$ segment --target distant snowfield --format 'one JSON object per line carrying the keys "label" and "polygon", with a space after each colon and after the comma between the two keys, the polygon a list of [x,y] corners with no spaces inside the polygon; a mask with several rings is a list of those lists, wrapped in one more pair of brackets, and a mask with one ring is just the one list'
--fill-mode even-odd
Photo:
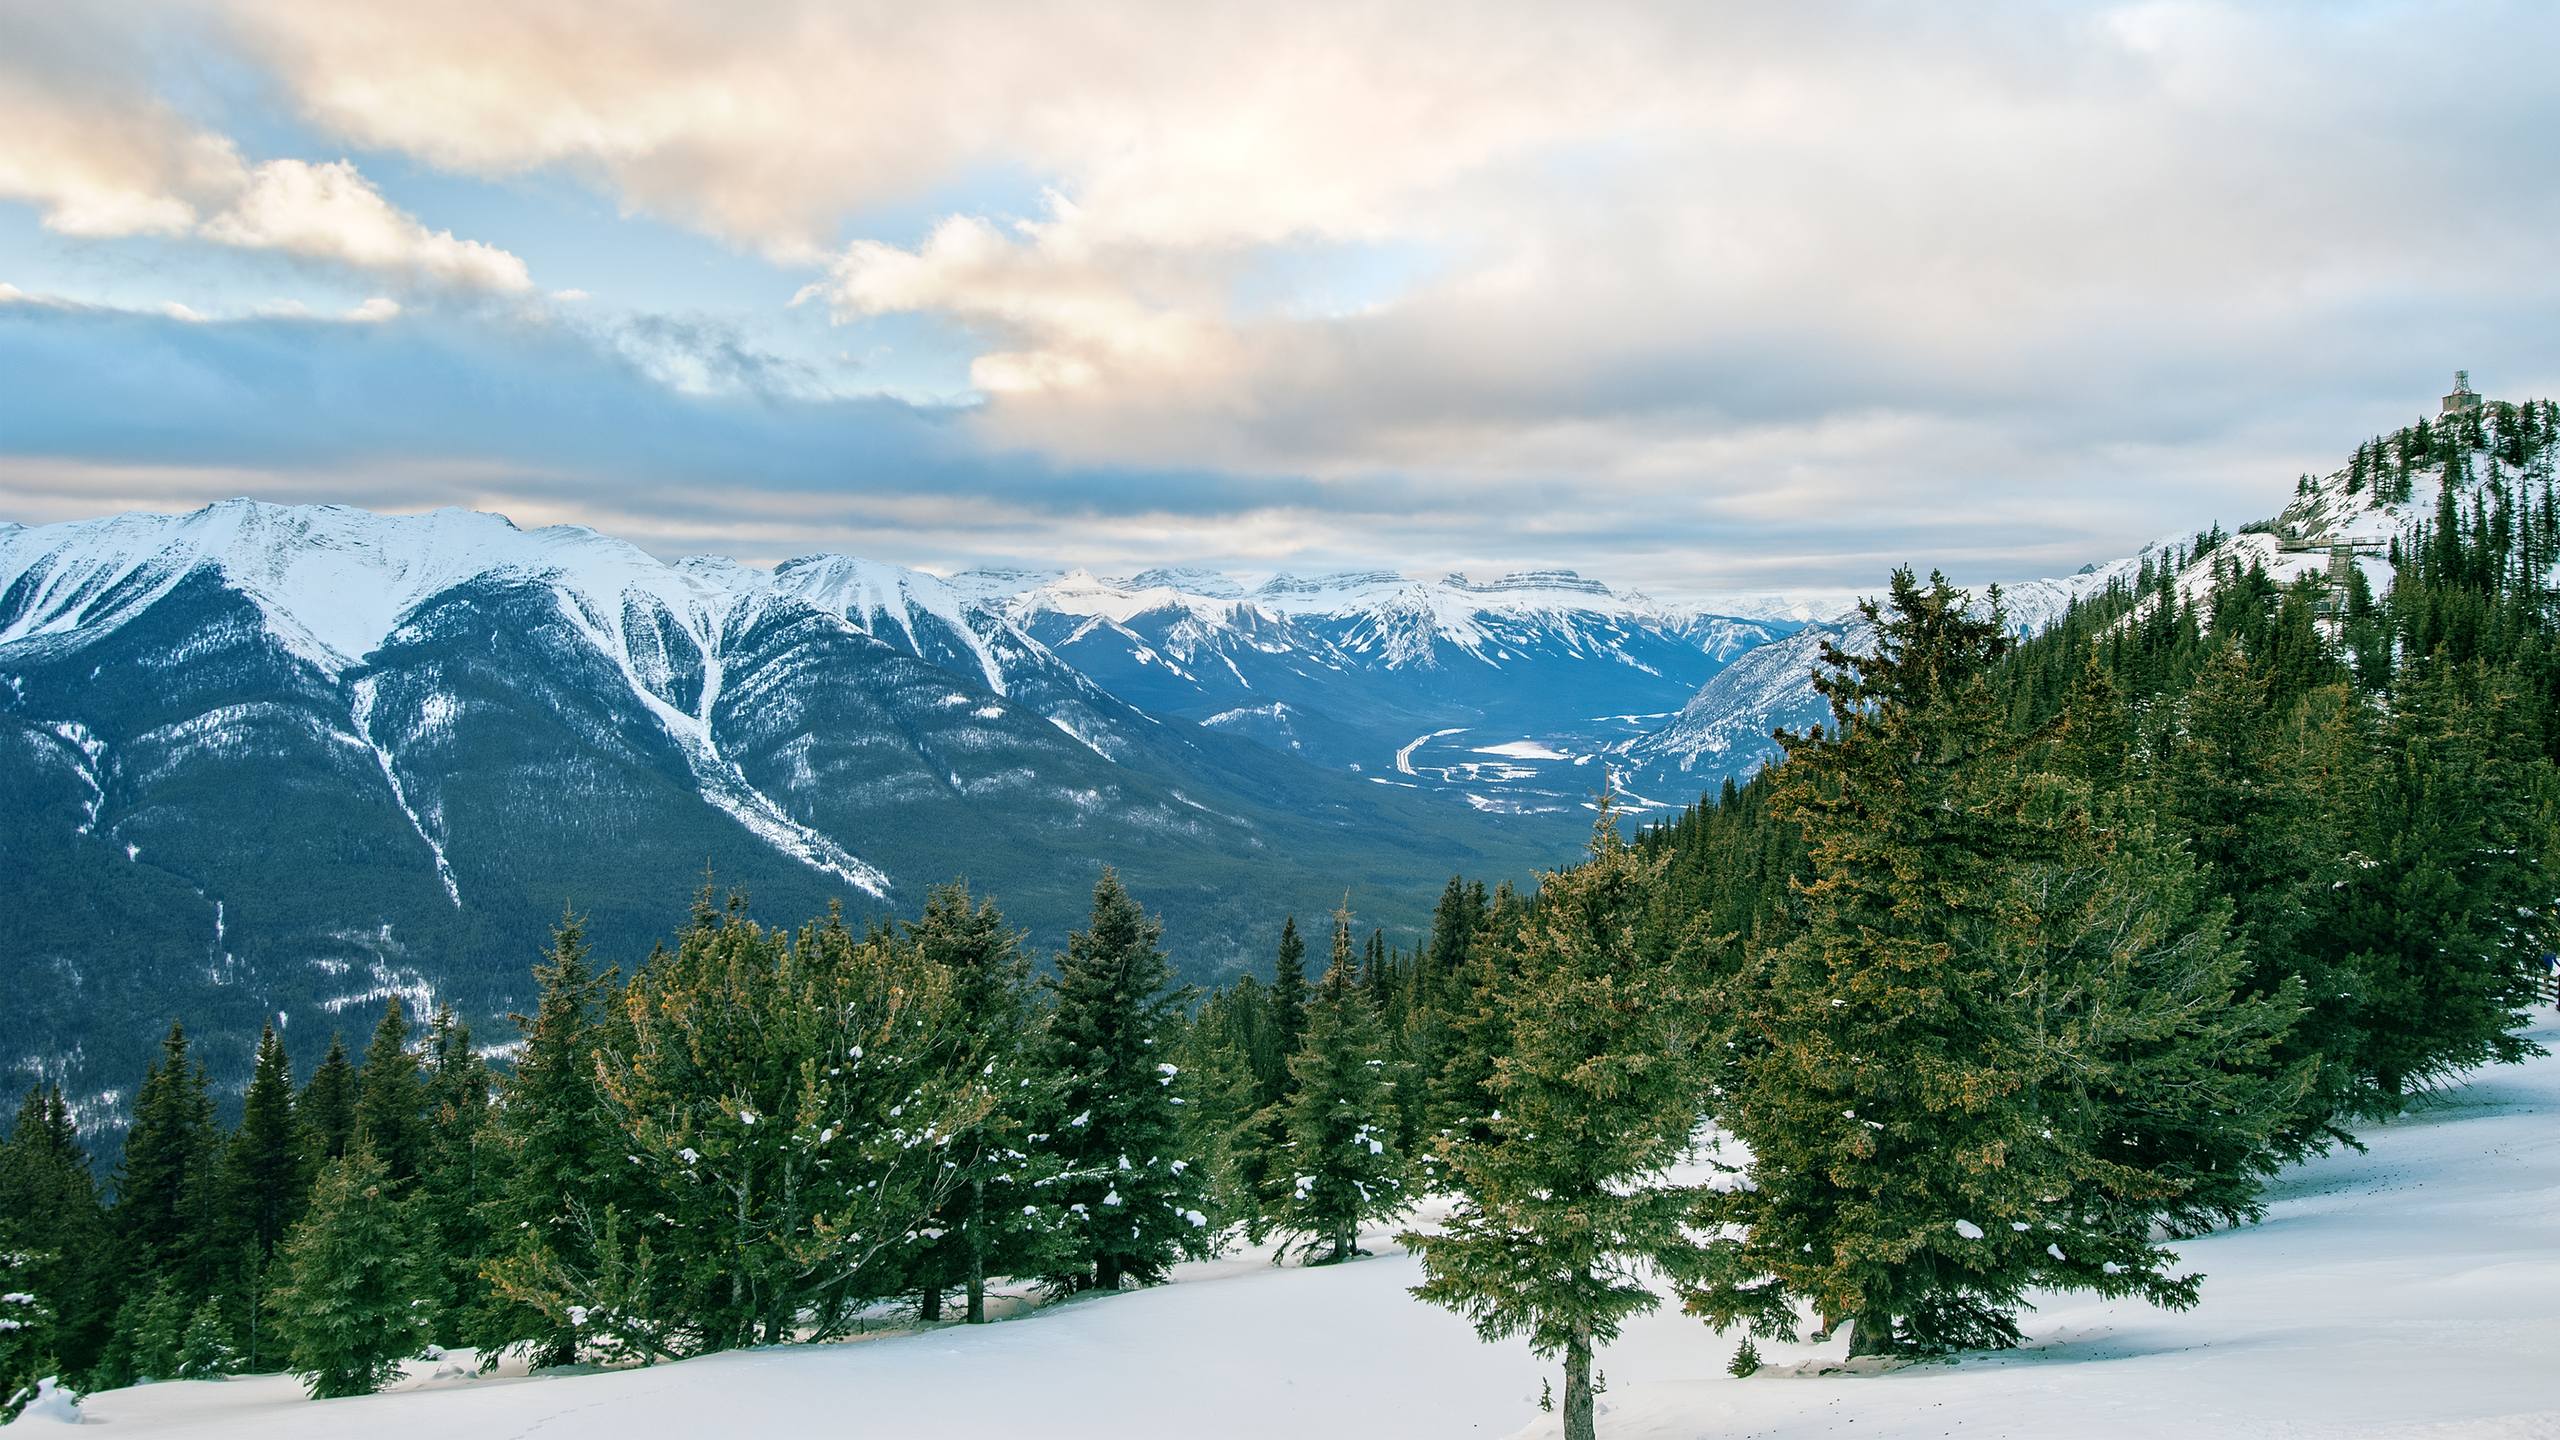
{"label": "distant snowfield", "polygon": [[[1838,1357],[1844,1346],[1762,1346],[1772,1370],[1743,1382],[1722,1373],[1733,1344],[1672,1311],[1641,1319],[1604,1356],[1603,1440],[1690,1440],[1694,1437],[2237,1437],[2521,1440],[2560,1436],[2560,1061],[2494,1070],[2420,1114],[2368,1132],[2369,1154],[2342,1154],[2296,1169],[2277,1184],[2266,1223],[2182,1244],[2187,1264],[2208,1274],[2202,1306],[2186,1315],[2067,1297],[2028,1317],[2029,1349],[1871,1376],[1788,1374]],[[416,1440],[537,1433],[545,1440],[657,1440],[710,1435],[869,1437],[1270,1437],[1275,1440],[1554,1435],[1535,1398],[1552,1369],[1515,1344],[1480,1346],[1462,1321],[1405,1296],[1417,1265],[1391,1248],[1378,1258],[1323,1270],[1274,1269],[1251,1255],[1186,1267],[1169,1287],[1069,1303],[990,1326],[941,1328],[833,1346],[739,1352],[643,1370],[537,1379],[433,1379],[423,1363],[401,1390],[365,1399],[311,1403],[285,1378],[157,1385],[93,1396],[87,1414],[123,1436]],[[2560,1049],[2560,1026],[2537,1037]]]}

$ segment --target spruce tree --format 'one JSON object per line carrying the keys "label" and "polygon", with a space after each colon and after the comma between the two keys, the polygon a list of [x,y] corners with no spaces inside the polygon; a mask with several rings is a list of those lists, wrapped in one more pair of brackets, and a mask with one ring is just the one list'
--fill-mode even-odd
{"label": "spruce tree", "polygon": [[355,1131],[358,1083],[356,1072],[344,1046],[342,1036],[333,1034],[329,1049],[306,1086],[296,1107],[304,1147],[303,1164],[306,1175],[315,1176],[326,1162],[343,1156]]}
{"label": "spruce tree", "polygon": [[446,1265],[445,1286],[437,1301],[442,1341],[463,1344],[469,1317],[486,1304],[486,1284],[479,1271],[488,1250],[481,1206],[496,1177],[485,1165],[482,1149],[489,1113],[491,1080],[487,1065],[474,1050],[468,1026],[446,1005],[440,1005],[431,1021],[426,1049],[423,1170],[416,1184],[421,1217]]}
{"label": "spruce tree", "polygon": [[484,1365],[494,1365],[507,1345],[525,1343],[536,1368],[576,1362],[580,1327],[572,1307],[525,1304],[525,1295],[552,1293],[547,1277],[594,1274],[600,1266],[594,1247],[617,1197],[617,1135],[596,1075],[596,1057],[612,1018],[610,976],[597,973],[579,916],[563,915],[548,951],[533,971],[539,992],[534,1016],[514,1016],[525,1044],[504,1084],[486,1136],[493,1179],[483,1203],[483,1229],[494,1252],[484,1263],[495,1294],[471,1322]]}
{"label": "spruce tree", "polygon": [[55,1356],[56,1314],[40,1289],[40,1271],[46,1257],[0,1245],[0,1425],[14,1419],[34,1392],[34,1386],[49,1373]]}
{"label": "spruce tree", "polygon": [[261,1033],[239,1127],[231,1137],[225,1159],[226,1213],[230,1242],[253,1268],[267,1264],[297,1218],[307,1191],[288,1057],[280,1038],[271,1025]]}
{"label": "spruce tree", "polygon": [[1293,1091],[1284,1108],[1286,1148],[1281,1169],[1288,1186],[1278,1205],[1273,1227],[1284,1236],[1299,1236],[1310,1263],[1329,1263],[1354,1257],[1361,1224],[1396,1218],[1411,1208],[1404,1181],[1404,1158],[1397,1146],[1386,1037],[1367,990],[1356,973],[1348,908],[1335,914],[1331,961],[1308,1010],[1304,1044],[1291,1062]]}
{"label": "spruce tree", "polygon": [[1290,1083],[1288,1060],[1298,1052],[1305,1026],[1306,986],[1304,963],[1306,945],[1292,917],[1287,917],[1278,943],[1270,998],[1275,1042],[1267,1071],[1263,1074],[1263,1105],[1277,1104],[1285,1098]]}
{"label": "spruce tree", "polygon": [[1089,926],[1072,934],[1049,985],[1054,999],[1048,1046],[1059,1089],[1047,1142],[1062,1162],[1061,1204],[1077,1220],[1069,1243],[1047,1273],[1052,1283],[1068,1291],[1160,1282],[1175,1260],[1204,1252],[1211,1240],[1198,1177],[1181,1151],[1182,1130],[1173,1085],[1179,1074],[1164,1045],[1181,998],[1158,942],[1162,930],[1106,867],[1095,888]]}
{"label": "spruce tree", "polygon": [[[959,1172],[948,1151],[987,1116],[992,1099],[980,1084],[974,1044],[952,1021],[952,978],[884,928],[857,936],[836,912],[793,933],[758,926],[736,899],[724,914],[704,903],[673,953],[657,956],[634,977],[621,1005],[630,1027],[600,1059],[600,1080],[636,1196],[626,1220],[628,1271],[617,1272],[599,1229],[597,1272],[564,1276],[549,1298],[529,1289],[516,1296],[547,1307],[555,1320],[583,1312],[627,1342],[671,1354],[844,1334],[866,1306],[906,1290],[918,1255],[933,1242],[933,1216],[956,1197]],[[623,1278],[646,1267],[649,1281],[635,1290]]]}
{"label": "spruce tree", "polygon": [[[0,1251],[15,1256],[12,1279],[0,1285],[0,1293],[29,1293],[46,1313],[42,1343],[21,1337],[35,1349],[20,1351],[31,1361],[52,1357],[65,1375],[86,1375],[109,1341],[121,1267],[86,1155],[58,1084],[30,1087],[0,1153]],[[14,1390],[6,1373],[0,1373],[0,1390]]]}
{"label": "spruce tree", "polygon": [[1691,1197],[1668,1173],[1689,1150],[1705,1087],[1696,1004],[1673,957],[1648,950],[1643,913],[1660,868],[1620,841],[1605,803],[1587,864],[1544,877],[1536,905],[1523,921],[1511,963],[1494,977],[1484,1004],[1499,1014],[1508,1047],[1485,1081],[1493,1108],[1479,1133],[1456,1132],[1442,1140],[1444,1181],[1457,1200],[1441,1233],[1407,1235],[1427,1278],[1412,1293],[1464,1316],[1486,1341],[1524,1335],[1535,1354],[1563,1358],[1566,1380],[1562,1410],[1566,1440],[1590,1440],[1594,1433],[1593,1358],[1628,1318],[1658,1305],[1649,1274],[1687,1275],[1693,1246],[1683,1229]]}
{"label": "spruce tree", "polygon": [[410,1027],[400,995],[387,997],[383,1014],[367,1047],[357,1082],[354,1125],[396,1186],[406,1186],[423,1168],[426,1147],[425,1102],[419,1055],[409,1046]]}
{"label": "spruce tree", "polygon": [[188,1321],[180,1339],[174,1373],[178,1378],[193,1380],[217,1379],[235,1372],[241,1360],[233,1341],[232,1328],[218,1299],[209,1296],[196,1309]]}
{"label": "spruce tree", "polygon": [[314,1399],[370,1394],[398,1376],[400,1361],[418,1353],[430,1339],[433,1297],[438,1286],[431,1243],[393,1183],[388,1171],[361,1136],[348,1154],[322,1168],[307,1213],[287,1239],[279,1284],[270,1299],[275,1329],[289,1357],[288,1363]]}
{"label": "spruce tree", "polygon": [[1062,1218],[1049,1199],[1057,1164],[1027,1138],[1052,1101],[1020,938],[993,903],[975,901],[964,881],[929,891],[921,918],[907,928],[906,942],[950,981],[954,1004],[949,1024],[969,1054],[970,1086],[983,1113],[945,1145],[953,1192],[930,1224],[939,1234],[920,1247],[913,1261],[923,1319],[939,1320],[944,1290],[957,1285],[967,1323],[983,1323],[989,1274],[1038,1273],[1061,1240]]}
{"label": "spruce tree", "polygon": [[1987,615],[1938,576],[1922,588],[1905,569],[1865,612],[1880,638],[1873,656],[1826,652],[1833,728],[1789,737],[1771,803],[1811,844],[1812,878],[1797,885],[1802,927],[1773,937],[1724,988],[1745,1044],[1718,1117],[1750,1150],[1749,1184],[1702,1193],[1699,1220],[1714,1236],[1684,1294],[1710,1322],[1792,1337],[1799,1301],[1852,1326],[1853,1356],[2015,1343],[2014,1311],[2028,1286],[2080,1288],[2192,1305],[2197,1286],[2152,1239],[2152,1221],[2182,1203],[2218,1111],[2243,1159],[2260,1155],[2295,1073],[2267,1063],[2299,990],[2246,1003],[2224,911],[2206,905],[2172,849],[2089,829],[2090,793],[2033,782],[1987,676],[2009,646],[1994,595]]}
{"label": "spruce tree", "polygon": [[135,1099],[134,1116],[118,1172],[113,1217],[137,1288],[147,1289],[166,1277],[199,1294],[208,1282],[215,1262],[215,1239],[210,1226],[216,1138],[211,1101],[202,1067],[193,1062],[183,1025],[173,1024]]}

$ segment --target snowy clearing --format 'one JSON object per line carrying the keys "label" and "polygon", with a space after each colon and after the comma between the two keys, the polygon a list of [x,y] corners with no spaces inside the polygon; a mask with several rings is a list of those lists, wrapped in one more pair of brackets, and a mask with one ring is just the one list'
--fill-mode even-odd
{"label": "snowy clearing", "polygon": [[[2494,1070],[2420,1114],[2368,1132],[2369,1154],[2337,1154],[2282,1177],[2265,1224],[2183,1244],[2186,1261],[2209,1275],[2202,1307],[2185,1315],[2070,1297],[2027,1317],[2027,1350],[1863,1376],[1817,1374],[1844,1346],[1762,1345],[1770,1369],[1747,1381],[1723,1374],[1732,1343],[1671,1312],[1640,1319],[1604,1356],[1603,1437],[2265,1436],[2512,1440],[2560,1435],[2560,1060]],[[1231,1437],[1547,1436],[1558,1428],[1535,1404],[1551,1369],[1516,1344],[1480,1346],[1462,1321],[1405,1297],[1416,1263],[1377,1240],[1380,1257],[1324,1270],[1275,1269],[1254,1255],[1183,1267],[1176,1285],[1074,1302],[983,1327],[948,1327],[833,1346],[739,1352],[650,1369],[536,1379],[454,1377],[421,1362],[398,1392],[315,1404],[283,1377],[144,1386],[91,1398],[86,1415],[125,1436],[412,1440],[538,1432],[547,1440],[644,1440],[697,1435]]]}
{"label": "snowy clearing", "polygon": [[1541,741],[1524,739],[1488,746],[1476,747],[1471,753],[1493,755],[1522,760],[1566,760],[1574,757]]}

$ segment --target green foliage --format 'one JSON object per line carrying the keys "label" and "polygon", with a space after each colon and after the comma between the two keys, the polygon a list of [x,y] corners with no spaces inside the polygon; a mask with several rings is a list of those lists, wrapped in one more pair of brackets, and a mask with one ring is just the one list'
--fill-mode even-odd
{"label": "green foliage", "polygon": [[1442,1175],[1456,1200],[1442,1232],[1404,1237],[1420,1256],[1425,1279],[1412,1293],[1467,1318],[1486,1341],[1523,1335],[1537,1354],[1565,1357],[1565,1433],[1586,1438],[1592,1433],[1591,1358],[1628,1318],[1658,1304],[1647,1271],[1686,1275],[1693,1249],[1683,1226],[1693,1199],[1666,1173],[1688,1150],[1704,1087],[1696,997],[1687,991],[1682,964],[1647,943],[1644,904],[1660,868],[1621,841],[1605,806],[1586,865],[1544,877],[1536,906],[1523,918],[1509,964],[1488,978],[1484,1001],[1509,1041],[1485,1081],[1491,1103],[1480,1134],[1456,1133],[1442,1139]]}
{"label": "green foliage", "polygon": [[[96,1364],[109,1340],[118,1269],[116,1247],[70,1112],[57,1085],[32,1086],[21,1104],[5,1144],[0,1142],[0,1252],[11,1256],[9,1278],[0,1282],[0,1293],[27,1293],[44,1315],[32,1328],[6,1332],[12,1367],[34,1366],[49,1360],[64,1374],[85,1374]],[[0,1368],[0,1390],[13,1394],[25,1383],[41,1376]]]}
{"label": "green foliage", "polygon": [[2202,897],[2186,859],[2141,828],[2094,825],[2088,787],[2028,770],[1990,680],[2009,644],[2000,621],[1936,576],[1925,586],[1898,571],[1885,606],[1867,606],[1880,638],[1875,656],[1830,655],[1833,730],[1789,737],[1772,804],[1807,836],[1813,877],[1797,886],[1802,928],[1757,950],[1723,989],[1750,1038],[1719,1118],[1752,1152],[1751,1185],[1708,1191],[1698,1212],[1714,1234],[1686,1300],[1711,1322],[1792,1337],[1798,1301],[1854,1323],[1852,1354],[2014,1344],[2014,1311],[2031,1285],[2132,1295],[2183,1308],[2197,1287],[2150,1238],[2153,1217],[2179,1204],[2226,1140],[2244,1171],[2254,1169],[2303,1079],[2262,1063],[2294,1007],[2292,995],[2246,1002],[2225,912]]}
{"label": "green foliage", "polygon": [[572,1363],[579,1357],[579,1298],[603,1287],[591,1280],[608,1269],[595,1249],[601,1230],[620,1238],[615,1209],[622,1174],[614,1121],[597,1078],[597,1058],[615,1017],[610,1000],[611,976],[595,971],[581,920],[567,913],[554,931],[552,945],[534,971],[540,994],[533,1017],[515,1016],[525,1041],[511,1075],[503,1082],[482,1142],[492,1180],[483,1188],[481,1232],[487,1238],[481,1264],[492,1295],[467,1321],[485,1366],[493,1366],[508,1345],[523,1343],[536,1367]]}
{"label": "green foliage", "polygon": [[1072,934],[1050,985],[1054,1008],[1049,1029],[1049,1062],[1058,1086],[1046,1142],[1061,1163],[1060,1203],[1073,1220],[1067,1243],[1046,1275],[1058,1288],[1116,1290],[1126,1282],[1158,1283],[1175,1260],[1206,1252],[1211,1241],[1201,1181],[1183,1156],[1175,1066],[1167,1057],[1180,997],[1159,944],[1161,929],[1107,868],[1095,886],[1089,926]]}
{"label": "green foliage", "polygon": [[975,1067],[962,1078],[969,1108],[979,1117],[960,1128],[945,1148],[952,1193],[934,1215],[911,1262],[926,1319],[938,1318],[943,1290],[955,1284],[964,1287],[966,1320],[982,1322],[987,1275],[1041,1273],[1068,1241],[1064,1217],[1052,1202],[1061,1163],[1028,1138],[1054,1103],[1049,1075],[1041,1063],[1043,1039],[1020,939],[993,903],[974,901],[964,881],[930,891],[921,918],[906,928],[904,943],[951,987],[952,1013],[944,1023],[970,1042],[965,1059]]}
{"label": "green foliage", "polygon": [[367,1047],[357,1083],[354,1135],[372,1150],[396,1186],[406,1186],[426,1165],[427,1130],[420,1055],[410,1047],[410,1026],[401,997],[395,993],[386,999],[382,1016]]}
{"label": "green foliage", "polygon": [[193,1380],[215,1379],[234,1373],[240,1365],[240,1356],[233,1342],[232,1328],[218,1299],[206,1298],[188,1320],[179,1343],[174,1373],[179,1378]]}
{"label": "green foliage", "polygon": [[400,1198],[388,1170],[360,1137],[348,1154],[322,1167],[307,1214],[286,1239],[279,1283],[268,1300],[275,1328],[293,1369],[314,1399],[370,1394],[397,1376],[401,1361],[417,1354],[430,1340],[438,1279],[431,1246],[409,1203]]}
{"label": "green foliage", "polygon": [[1387,1038],[1367,989],[1355,979],[1349,910],[1336,911],[1331,961],[1308,1012],[1302,1047],[1291,1060],[1292,1092],[1282,1106],[1281,1127],[1287,1138],[1278,1169],[1288,1182],[1271,1222],[1278,1234],[1300,1238],[1311,1263],[1338,1261],[1357,1255],[1357,1231],[1366,1222],[1393,1219],[1409,1210],[1404,1159],[1397,1141]]}
{"label": "green foliage", "polygon": [[35,1383],[49,1373],[54,1354],[56,1313],[37,1286],[47,1257],[28,1251],[0,1248],[0,1423],[15,1417]]}
{"label": "green foliage", "polygon": [[343,1157],[355,1134],[358,1083],[355,1068],[349,1059],[341,1037],[333,1034],[329,1049],[300,1096],[296,1109],[304,1147],[303,1163],[307,1174],[315,1175],[326,1162]]}
{"label": "green foliage", "polygon": [[981,1040],[958,1027],[952,975],[884,932],[858,937],[835,915],[788,934],[751,921],[739,901],[718,912],[705,899],[675,949],[644,965],[621,997],[626,1050],[605,1053],[600,1066],[606,1107],[639,1193],[622,1222],[636,1264],[645,1241],[653,1276],[631,1318],[677,1354],[843,1333],[863,1305],[899,1292],[931,1238],[931,1218],[958,1194],[953,1148],[994,1113],[994,1097],[977,1083]]}

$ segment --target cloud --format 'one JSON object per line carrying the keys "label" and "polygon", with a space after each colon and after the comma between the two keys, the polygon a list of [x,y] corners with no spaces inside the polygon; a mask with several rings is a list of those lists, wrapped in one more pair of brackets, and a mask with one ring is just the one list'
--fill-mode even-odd
{"label": "cloud", "polygon": [[[1070,8],[829,2],[202,0],[182,12],[321,143],[506,181],[497,201],[573,185],[777,262],[808,308],[862,333],[844,347],[958,345],[980,404],[865,409],[839,373],[751,341],[801,316],[611,315],[561,299],[543,325],[453,329],[404,313],[369,362],[295,332],[195,325],[182,367],[156,329],[123,342],[168,364],[174,391],[237,399],[270,433],[209,404],[142,438],[196,437],[209,462],[303,467],[398,455],[519,466],[550,504],[591,503],[664,536],[754,547],[795,525],[896,524],[904,558],[999,556],[1422,564],[1587,563],[1670,591],[1711,572],[1733,583],[1866,583],[1895,559],[1941,560],[1973,579],[2077,567],[2187,524],[2272,510],[2292,475],[2409,416],[2463,363],[2510,395],[2560,385],[2542,340],[2560,321],[2560,282],[2545,261],[2560,189],[2539,183],[2560,102],[2545,73],[2560,13],[2520,3],[2333,8],[2247,3],[1792,5],[1317,0],[1259,9],[1107,0]],[[350,169],[239,156],[165,106],[116,87],[144,67],[55,64],[38,65],[50,116],[90,93],[125,97],[0,154],[0,182],[58,227],[243,237],[403,284],[521,288],[522,265],[401,214]],[[419,409],[367,401],[301,435],[294,387],[353,384],[291,358],[297,345]],[[155,29],[152,0],[112,0],[128,29]]]}
{"label": "cloud", "polygon": [[527,291],[532,285],[523,260],[477,241],[458,240],[448,231],[433,231],[389,203],[349,162],[312,163],[281,158],[250,169],[238,194],[196,231],[205,239],[239,248],[277,250],[309,259],[333,261],[373,275],[411,278],[423,284],[502,293]]}
{"label": "cloud", "polygon": [[234,248],[273,251],[407,284],[498,293],[522,292],[531,286],[524,262],[506,251],[431,229],[392,204],[348,160],[314,163],[288,157],[249,164],[229,138],[191,124],[160,99],[132,88],[126,73],[140,64],[137,54],[98,55],[98,45],[75,45],[68,12],[54,11],[41,18],[11,16],[0,38],[0,155],[0,197],[33,205],[46,229],[73,238],[188,237]]}

